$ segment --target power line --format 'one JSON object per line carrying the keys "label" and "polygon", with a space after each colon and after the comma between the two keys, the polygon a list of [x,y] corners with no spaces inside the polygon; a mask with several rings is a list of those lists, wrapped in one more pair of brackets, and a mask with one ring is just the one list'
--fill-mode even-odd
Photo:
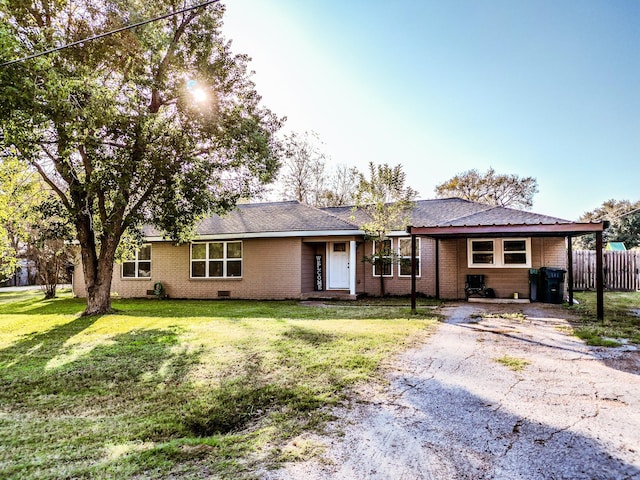
{"label": "power line", "polygon": [[3,67],[22,62],[42,56],[75,46],[91,41],[106,37],[120,32],[128,30],[160,20],[168,18],[176,15],[207,6],[211,4],[219,2],[219,0],[208,0],[206,2],[156,17],[133,24],[129,25],[104,33],[96,35],[91,37],[38,53],[34,54],[18,59],[13,60],[0,64],[0,67]]}
{"label": "power line", "polygon": [[[620,206],[612,212],[604,213],[594,221],[604,220],[607,219],[611,220],[615,220],[640,211],[640,208],[635,208],[629,211],[624,212],[626,206]],[[625,213],[618,214],[619,212],[623,212]]]}
{"label": "power line", "polygon": [[624,213],[613,218],[615,220],[616,220],[623,217],[640,211],[640,208],[636,208],[632,210]]}

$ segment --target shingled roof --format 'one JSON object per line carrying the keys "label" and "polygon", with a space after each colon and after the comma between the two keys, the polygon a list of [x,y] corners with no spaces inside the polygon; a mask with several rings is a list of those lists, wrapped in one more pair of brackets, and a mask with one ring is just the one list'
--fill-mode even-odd
{"label": "shingled roof", "polygon": [[245,204],[239,205],[227,215],[210,217],[200,222],[196,230],[199,235],[218,234],[314,231],[334,231],[357,230],[357,226],[349,222],[316,208],[305,205],[295,201],[251,204]]}
{"label": "shingled roof", "polygon": [[[368,220],[365,213],[350,206],[322,208],[314,208],[295,201],[269,202],[268,203],[242,204],[223,216],[214,215],[201,221],[196,228],[196,234],[201,237],[214,236],[240,236],[245,235],[262,236],[276,236],[280,235],[326,233],[356,234],[361,233],[359,226]],[[528,224],[535,225],[551,225],[570,222],[562,219],[509,208],[490,206],[457,198],[418,200],[410,216],[410,224],[417,227],[496,225]],[[145,229],[146,237],[159,237],[160,233],[151,229]]]}
{"label": "shingled roof", "polygon": [[[412,219],[415,226],[442,226],[503,225],[524,224],[547,225],[563,223],[572,223],[568,220],[559,218],[511,208],[486,205],[456,198],[450,198],[441,200],[440,208],[446,212],[438,218],[429,217],[433,212],[433,208],[425,208],[425,215],[414,215]],[[419,202],[422,206],[425,202]]]}
{"label": "shingled roof", "polygon": [[[415,202],[415,206],[409,217],[411,226],[444,226],[499,225],[522,224],[547,224],[570,223],[570,221],[558,218],[510,208],[492,206],[457,198],[419,200]],[[359,224],[365,223],[367,219],[362,211],[353,212],[353,207],[332,207],[321,209],[344,220]]]}

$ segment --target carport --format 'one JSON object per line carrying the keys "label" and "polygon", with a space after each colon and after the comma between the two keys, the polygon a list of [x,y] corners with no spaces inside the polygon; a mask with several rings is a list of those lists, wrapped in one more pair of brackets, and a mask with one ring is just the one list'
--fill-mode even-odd
{"label": "carport", "polygon": [[573,304],[573,262],[572,241],[573,237],[589,234],[596,234],[596,279],[597,319],[604,319],[604,296],[603,255],[603,231],[609,226],[607,221],[600,222],[578,223],[569,222],[545,224],[461,225],[426,226],[421,227],[411,226],[407,227],[407,231],[411,236],[412,261],[411,266],[411,309],[415,314],[416,308],[416,279],[417,271],[415,259],[416,249],[416,240],[418,236],[429,237],[435,239],[435,284],[436,298],[440,299],[440,270],[439,243],[441,239],[460,238],[480,238],[488,236],[499,238],[548,237],[565,237],[567,246],[567,278],[569,302]]}

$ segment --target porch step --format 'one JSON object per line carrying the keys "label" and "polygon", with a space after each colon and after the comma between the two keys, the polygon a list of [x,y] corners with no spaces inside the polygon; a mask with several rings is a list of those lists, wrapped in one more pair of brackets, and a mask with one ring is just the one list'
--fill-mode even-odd
{"label": "porch step", "polygon": [[352,295],[347,291],[314,291],[314,292],[301,293],[301,300],[356,300],[358,297],[358,295]]}

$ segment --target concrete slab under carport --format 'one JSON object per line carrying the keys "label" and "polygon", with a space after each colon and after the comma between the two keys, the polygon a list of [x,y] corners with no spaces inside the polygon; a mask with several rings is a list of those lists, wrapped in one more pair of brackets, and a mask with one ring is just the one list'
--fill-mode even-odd
{"label": "concrete slab under carport", "polygon": [[608,221],[590,222],[576,222],[562,221],[553,223],[531,223],[517,224],[441,225],[417,227],[409,226],[405,229],[411,236],[411,311],[416,313],[416,282],[417,268],[415,260],[416,246],[416,239],[419,235],[436,239],[435,269],[436,273],[436,298],[440,298],[439,285],[439,240],[446,238],[479,238],[485,236],[500,238],[541,237],[563,237],[567,239],[567,248],[568,290],[569,304],[573,303],[573,264],[572,237],[590,234],[596,234],[596,289],[597,319],[604,320],[604,280],[603,257],[603,231],[610,226]]}

